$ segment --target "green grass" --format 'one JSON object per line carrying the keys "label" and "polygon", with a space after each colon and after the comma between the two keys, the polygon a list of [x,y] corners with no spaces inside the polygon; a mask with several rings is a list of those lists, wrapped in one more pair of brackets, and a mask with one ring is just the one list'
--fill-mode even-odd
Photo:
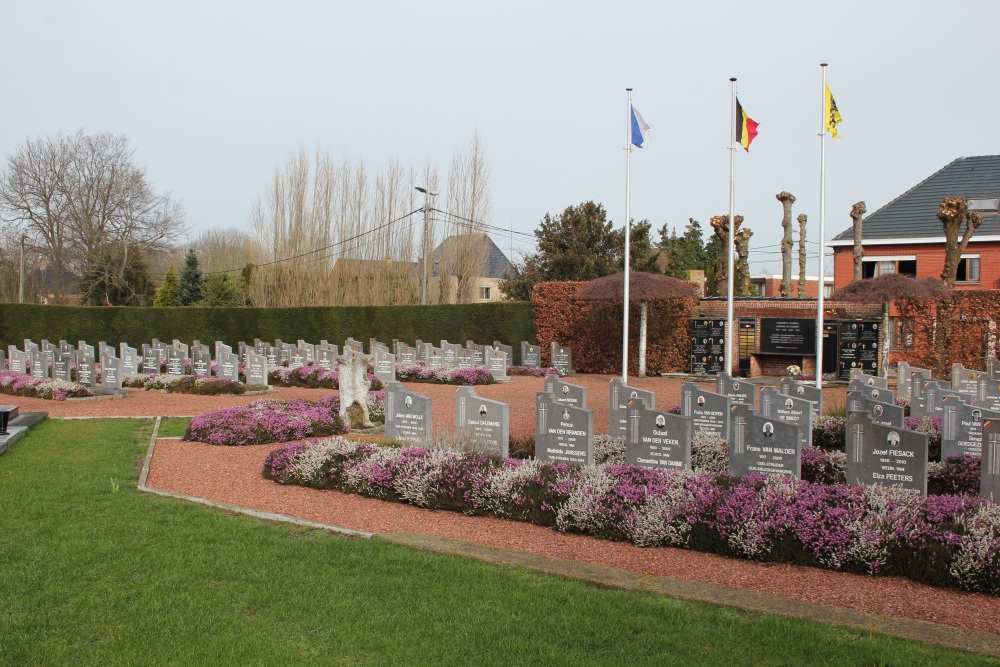
{"label": "green grass", "polygon": [[141,494],[135,489],[138,468],[150,435],[149,420],[97,420],[84,423],[51,420],[39,426],[0,461],[0,664],[107,665],[523,665],[757,665],[972,665],[993,663],[985,658],[873,634],[636,593],[605,590],[520,569],[494,567],[476,561],[421,553],[378,541],[357,540],[234,516],[180,501]]}
{"label": "green grass", "polygon": [[158,437],[179,437],[183,436],[184,432],[192,418],[188,417],[166,417],[161,419],[160,427],[158,431]]}

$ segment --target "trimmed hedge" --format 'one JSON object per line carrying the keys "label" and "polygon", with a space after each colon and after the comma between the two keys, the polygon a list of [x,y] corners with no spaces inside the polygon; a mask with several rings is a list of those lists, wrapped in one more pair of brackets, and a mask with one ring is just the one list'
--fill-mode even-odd
{"label": "trimmed hedge", "polygon": [[340,345],[348,336],[364,342],[373,337],[388,343],[395,338],[412,343],[418,338],[436,344],[442,339],[464,344],[467,339],[486,344],[498,340],[513,347],[518,358],[520,340],[535,341],[534,310],[528,302],[492,302],[494,303],[421,306],[320,307],[286,308],[212,308],[190,307],[161,308],[85,307],[24,304],[0,304],[0,344],[21,346],[24,339],[57,341],[63,339],[75,343],[82,338],[93,345],[102,340],[112,344],[123,341],[136,346],[155,337],[168,342],[174,338],[187,342],[197,339],[208,344],[218,340],[234,346],[239,341],[251,342],[255,338],[271,341],[277,338],[287,341],[302,339],[314,342],[324,339]]}

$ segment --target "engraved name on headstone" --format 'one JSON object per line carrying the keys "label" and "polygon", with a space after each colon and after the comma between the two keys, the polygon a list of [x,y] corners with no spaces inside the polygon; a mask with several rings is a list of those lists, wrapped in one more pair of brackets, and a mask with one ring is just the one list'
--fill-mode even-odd
{"label": "engraved name on headstone", "polygon": [[460,348],[457,352],[456,364],[458,368],[472,368],[474,365],[474,353],[464,348]]}
{"label": "engraved name on headstone", "polygon": [[846,451],[847,455],[847,484],[872,484],[895,485],[919,491],[926,495],[927,479],[928,437],[925,433],[875,424],[863,412],[849,412],[847,420]]}
{"label": "engraved name on headstone", "polygon": [[871,421],[880,424],[897,428],[902,428],[904,424],[904,416],[905,412],[904,407],[872,400],[867,397],[866,392],[854,391],[849,391],[847,395],[846,408],[848,412],[857,411],[866,413]]}
{"label": "engraved name on headstone", "polygon": [[385,428],[386,438],[404,441],[412,441],[429,438],[432,432],[432,402],[430,398],[406,390],[400,382],[390,382],[385,388]]}
{"label": "engraved name on headstone", "polygon": [[192,370],[194,375],[200,377],[206,377],[211,376],[211,353],[206,349],[196,349],[192,355]]}
{"label": "engraved name on headstone", "polygon": [[168,347],[166,353],[167,351],[166,365],[168,374],[175,375],[184,375],[184,358],[181,350],[180,350],[175,347]]}
{"label": "engraved name on headstone", "polygon": [[246,368],[247,384],[252,385],[256,385],[269,386],[268,375],[268,367],[266,357],[248,349]]}
{"label": "engraved name on headstone", "polygon": [[506,373],[508,365],[507,353],[502,350],[496,349],[491,346],[486,346],[484,359],[486,368],[497,382],[509,382],[510,380]]}
{"label": "engraved name on headstone", "polygon": [[117,357],[111,356],[106,356],[101,359],[101,387],[107,389],[121,389],[122,385],[122,379],[121,362]]}
{"label": "engraved name on headstone", "polygon": [[122,373],[124,375],[133,375],[138,373],[141,361],[139,355],[138,350],[129,346],[125,343],[120,343],[119,350]]}
{"label": "engraved name on headstone", "polygon": [[800,426],[757,414],[746,404],[736,403],[730,407],[729,470],[732,475],[763,474],[784,475],[800,479],[801,467],[801,443],[803,439]]}
{"label": "engraved name on headstone", "polygon": [[48,379],[50,371],[49,366],[45,352],[40,349],[35,349],[30,353],[31,371],[31,376],[37,378]]}
{"label": "engraved name on headstone", "polygon": [[978,380],[981,378],[989,378],[989,372],[967,369],[960,363],[953,364],[951,379],[951,386],[954,391],[969,393],[975,393],[978,388]]}
{"label": "engraved name on headstone", "polygon": [[640,400],[647,410],[655,410],[655,396],[654,392],[628,386],[619,378],[615,378],[610,381],[609,400],[609,434],[613,437],[623,437],[628,434],[629,420],[629,404],[635,400]]}
{"label": "engraved name on headstone", "polygon": [[533,345],[525,341],[521,341],[521,366],[533,368],[539,368],[541,365],[541,350],[539,345]]}
{"label": "engraved name on headstone", "polygon": [[396,381],[396,365],[395,356],[386,350],[376,349],[373,355],[373,363],[374,373],[383,385]]}
{"label": "engraved name on headstone", "polygon": [[479,397],[471,387],[463,387],[458,390],[456,401],[456,422],[457,432],[474,441],[476,449],[504,457],[509,455],[509,408],[508,404]]}
{"label": "engraved name on headstone", "polygon": [[685,382],[682,387],[682,416],[691,417],[693,421],[694,432],[704,432],[719,436],[724,439],[728,438],[730,429],[730,402],[727,396],[702,389],[696,384],[692,382]]}
{"label": "engraved name on headstone", "polygon": [[546,376],[544,383],[544,391],[552,394],[554,401],[565,404],[584,409],[587,407],[587,390],[583,387],[567,383],[553,376]]}
{"label": "engraved name on headstone", "polygon": [[552,341],[550,350],[551,366],[565,375],[574,375],[572,364],[572,352],[570,347],[561,345]]}
{"label": "engraved name on headstone", "polygon": [[93,387],[96,381],[96,374],[95,361],[93,356],[83,351],[78,350],[75,355],[77,375],[77,383],[84,386]]}
{"label": "engraved name on headstone", "polygon": [[28,368],[28,354],[27,354],[11,346],[8,351],[9,353],[8,365],[10,371],[23,374],[27,374]]}
{"label": "engraved name on headstone", "polygon": [[798,427],[801,439],[800,447],[812,446],[812,402],[792,396],[782,394],[773,386],[763,387],[760,396],[760,408],[759,412],[761,416],[792,424]]}
{"label": "engraved name on headstone", "polygon": [[559,461],[579,465],[593,465],[593,412],[567,404],[555,402],[553,395],[548,392],[537,392],[536,397],[536,422],[535,455],[537,459],[545,461]]}
{"label": "engraved name on headstone", "polygon": [[787,395],[810,401],[813,406],[814,415],[822,415],[823,395],[823,390],[813,385],[808,385],[786,376],[779,381],[780,392]]}
{"label": "engraved name on headstone", "polygon": [[53,355],[52,375],[53,379],[68,382],[72,381],[71,367],[72,357],[70,353],[56,350]]}
{"label": "engraved name on headstone", "polygon": [[400,364],[406,366],[411,366],[416,364],[416,349],[404,344],[400,344],[397,355]]}
{"label": "engraved name on headstone", "polygon": [[983,435],[983,422],[988,419],[1000,419],[1000,412],[989,410],[966,402],[958,396],[946,396],[942,403],[941,460],[950,456],[967,455],[982,457]]}
{"label": "engraved name on headstone", "polygon": [[230,351],[223,351],[217,363],[217,378],[228,380],[235,382],[239,382],[238,366],[239,360],[238,355],[234,354]]}
{"label": "engraved name on headstone", "polygon": [[716,393],[728,396],[731,404],[740,403],[748,405],[755,410],[757,409],[757,386],[743,379],[735,378],[725,374],[720,373],[717,377],[716,382]]}
{"label": "engraved name on headstone", "polygon": [[650,409],[645,401],[639,398],[630,401],[627,407],[626,456],[629,464],[652,468],[662,468],[672,470],[686,470],[691,468],[691,442],[693,430],[693,424],[690,418]]}

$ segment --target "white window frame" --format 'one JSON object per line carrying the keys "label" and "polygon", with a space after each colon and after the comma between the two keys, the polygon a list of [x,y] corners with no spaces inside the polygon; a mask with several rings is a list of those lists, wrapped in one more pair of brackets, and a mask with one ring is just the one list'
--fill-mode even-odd
{"label": "white window frame", "polygon": [[481,285],[479,289],[479,297],[481,301],[492,301],[492,286],[486,285]]}
{"label": "white window frame", "polygon": [[967,265],[966,272],[966,279],[958,282],[962,284],[979,284],[981,281],[981,255],[977,253],[972,254],[962,254],[960,260],[969,260],[976,259],[976,278],[969,278],[969,270]]}
{"label": "white window frame", "polygon": [[883,263],[893,263],[893,273],[898,272],[898,263],[902,261],[917,261],[917,255],[888,255],[884,256],[878,255],[867,255],[862,258],[862,263],[875,263],[875,270],[874,278],[887,273],[882,271]]}

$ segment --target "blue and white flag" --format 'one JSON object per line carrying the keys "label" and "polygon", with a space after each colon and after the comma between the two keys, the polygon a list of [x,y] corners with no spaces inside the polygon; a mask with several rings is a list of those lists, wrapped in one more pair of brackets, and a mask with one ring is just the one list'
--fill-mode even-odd
{"label": "blue and white flag", "polygon": [[639,112],[632,105],[631,110],[631,126],[632,144],[639,148],[641,148],[645,139],[646,135],[651,128],[644,120]]}

